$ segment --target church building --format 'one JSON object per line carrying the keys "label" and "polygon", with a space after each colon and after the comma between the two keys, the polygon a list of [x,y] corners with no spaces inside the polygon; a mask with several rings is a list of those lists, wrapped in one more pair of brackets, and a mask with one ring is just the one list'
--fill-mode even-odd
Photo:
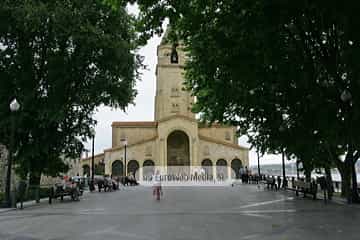
{"label": "church building", "polygon": [[[160,168],[167,173],[180,168],[189,174],[195,169],[205,169],[207,173],[216,176],[221,171],[227,178],[234,177],[234,173],[238,173],[240,168],[249,165],[249,149],[238,145],[238,138],[236,134],[236,127],[217,124],[207,125],[200,123],[191,110],[194,99],[191,94],[183,89],[185,54],[181,46],[175,47],[167,41],[166,35],[157,49],[158,62],[156,68],[156,87],[154,121],[118,122],[112,122],[112,147],[95,156],[96,165],[101,165],[105,169],[105,173],[114,176],[119,176],[130,173],[134,174],[138,180],[142,180],[146,175],[153,174],[155,168]],[[90,174],[91,164],[91,157],[81,159],[83,174]]]}

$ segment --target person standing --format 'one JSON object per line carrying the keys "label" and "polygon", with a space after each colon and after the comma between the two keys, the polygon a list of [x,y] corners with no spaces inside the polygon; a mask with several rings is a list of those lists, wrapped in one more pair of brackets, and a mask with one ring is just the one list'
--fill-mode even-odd
{"label": "person standing", "polygon": [[153,196],[156,197],[157,200],[160,200],[160,194],[163,195],[161,183],[161,176],[159,171],[158,169],[153,177]]}

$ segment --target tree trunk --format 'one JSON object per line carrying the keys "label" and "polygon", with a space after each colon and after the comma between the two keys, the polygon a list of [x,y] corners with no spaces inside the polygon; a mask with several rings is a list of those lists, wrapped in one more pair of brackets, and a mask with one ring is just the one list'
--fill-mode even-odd
{"label": "tree trunk", "polygon": [[352,202],[356,203],[360,203],[360,200],[357,188],[358,188],[357,183],[356,165],[356,161],[353,161],[351,168],[352,176]]}
{"label": "tree trunk", "polygon": [[351,200],[351,172],[348,166],[346,165],[349,165],[345,162],[343,163],[339,163],[337,164],[339,172],[341,176],[341,196],[347,199],[350,204]]}
{"label": "tree trunk", "polygon": [[329,200],[331,200],[333,195],[334,190],[333,185],[332,177],[331,175],[331,171],[330,167],[325,167],[325,171],[326,177],[327,188]]}
{"label": "tree trunk", "polygon": [[40,185],[41,175],[41,174],[33,172],[31,172],[30,175],[29,185],[34,186],[38,186]]}
{"label": "tree trunk", "polygon": [[30,178],[29,183],[31,190],[32,188],[35,194],[35,199],[38,204],[40,201],[40,197],[39,193],[40,191],[40,187],[41,173],[33,172],[30,173]]}
{"label": "tree trunk", "polygon": [[305,178],[306,182],[311,182],[311,170],[307,169],[304,169],[305,173]]}

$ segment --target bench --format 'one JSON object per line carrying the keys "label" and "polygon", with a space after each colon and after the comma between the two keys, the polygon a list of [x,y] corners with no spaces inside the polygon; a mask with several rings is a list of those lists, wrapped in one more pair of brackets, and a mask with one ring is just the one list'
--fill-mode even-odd
{"label": "bench", "polygon": [[121,177],[120,182],[120,184],[121,182],[123,186],[135,186],[139,185],[139,184],[135,178],[131,178],[127,176],[125,177]]}
{"label": "bench", "polygon": [[266,184],[266,188],[269,189],[270,189],[270,186],[272,190],[273,189],[277,190],[278,188],[277,183],[276,185],[276,180],[277,179],[273,178],[267,177],[269,178],[266,178],[264,183]]}
{"label": "bench", "polygon": [[303,192],[304,193],[304,197],[306,197],[306,194],[310,194],[312,195],[314,200],[316,199],[317,190],[317,186],[316,183],[307,182],[296,180],[293,183],[293,187],[295,188],[296,196],[299,196],[299,192]]}
{"label": "bench", "polygon": [[55,186],[51,188],[50,187],[49,200],[49,204],[53,203],[52,202],[52,199],[56,199],[60,196],[60,200],[63,201],[64,196],[70,196],[72,201],[80,201],[80,193],[79,189],[76,184],[66,185],[65,186],[61,184],[55,184]]}

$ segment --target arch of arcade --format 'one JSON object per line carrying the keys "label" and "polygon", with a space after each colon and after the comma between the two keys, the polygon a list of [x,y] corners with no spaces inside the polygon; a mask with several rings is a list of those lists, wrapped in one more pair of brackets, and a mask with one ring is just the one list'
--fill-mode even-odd
{"label": "arch of arcade", "polygon": [[[238,145],[238,138],[236,134],[236,127],[217,124],[207,125],[200,123],[195,117],[191,110],[194,99],[189,92],[183,90],[183,77],[185,56],[181,45],[176,48],[177,54],[177,61],[171,61],[172,47],[165,35],[157,50],[158,62],[156,68],[156,88],[154,121],[122,122],[112,122],[112,147],[97,155],[95,162],[103,161],[105,165],[105,174],[117,176],[123,175],[125,168],[139,179],[153,174],[157,167],[161,167],[170,172],[173,167],[180,167],[187,172],[192,171],[191,166],[201,166],[208,173],[212,173],[216,176],[216,171],[221,172],[227,177],[233,177],[237,175],[231,174],[231,169],[236,171],[243,166],[248,166],[248,157],[249,149]],[[81,163],[87,170],[91,163],[91,157],[82,159]],[[126,167],[125,164],[125,148],[122,143],[125,138],[127,142],[126,153]]]}

